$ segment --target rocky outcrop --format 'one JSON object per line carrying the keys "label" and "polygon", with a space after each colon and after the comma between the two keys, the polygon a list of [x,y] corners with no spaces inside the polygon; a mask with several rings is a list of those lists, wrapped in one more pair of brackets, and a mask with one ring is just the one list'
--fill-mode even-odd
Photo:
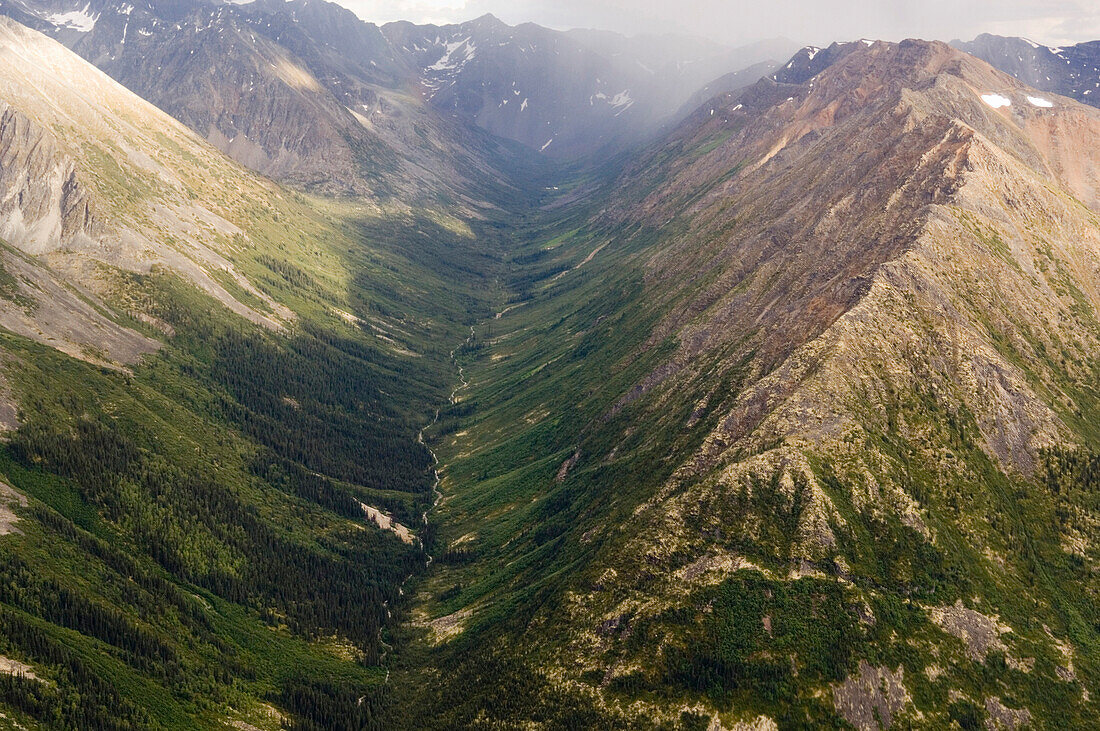
{"label": "rocky outcrop", "polygon": [[79,237],[92,238],[98,235],[100,228],[89,193],[77,178],[75,162],[61,151],[50,133],[4,102],[0,102],[0,237],[30,253],[40,254],[66,244]]}
{"label": "rocky outcrop", "polygon": [[912,701],[904,683],[904,671],[901,667],[892,672],[885,668],[875,668],[864,660],[860,665],[859,674],[833,686],[833,701],[839,715],[859,731],[877,731],[891,728],[895,716]]}
{"label": "rocky outcrop", "polygon": [[[93,196],[78,176],[78,165],[48,129],[5,102],[0,102],[0,238],[28,254],[40,257],[65,249],[86,250],[98,248],[106,231],[97,213]],[[118,324],[104,314],[105,308],[90,292],[77,290],[63,276],[45,266],[42,259],[22,256],[8,248],[0,250],[0,266],[5,284],[0,295],[0,326],[12,332],[48,344],[72,356],[109,366],[132,363],[159,346],[155,341]]]}
{"label": "rocky outcrop", "polygon": [[19,508],[25,508],[28,504],[28,499],[9,485],[0,480],[0,536],[20,532],[16,525],[20,519],[15,510]]}

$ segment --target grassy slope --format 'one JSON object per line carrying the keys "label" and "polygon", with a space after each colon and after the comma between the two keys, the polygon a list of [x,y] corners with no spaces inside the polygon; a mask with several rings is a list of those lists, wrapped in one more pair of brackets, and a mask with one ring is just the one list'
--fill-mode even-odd
{"label": "grassy slope", "polygon": [[[432,455],[416,436],[446,399],[457,376],[450,354],[473,323],[491,314],[508,212],[528,209],[542,170],[503,150],[524,184],[480,181],[488,217],[466,223],[466,209],[320,199],[282,189],[237,167],[186,130],[52,43],[9,23],[3,29],[12,103],[53,135],[60,153],[71,157],[100,217],[132,247],[150,242],[152,269],[127,264],[84,244],[58,250],[49,261],[76,273],[106,304],[104,314],[161,342],[161,350],[128,369],[97,367],[12,334],[3,333],[4,373],[23,423],[0,449],[0,474],[31,502],[19,509],[18,531],[0,538],[5,567],[0,598],[0,654],[30,665],[41,681],[1,678],[0,702],[11,717],[52,728],[196,728],[242,720],[259,727],[352,728],[377,725],[392,625],[403,613],[400,585],[424,564],[425,554],[365,520],[359,501],[383,510],[431,542],[421,519],[430,502]],[[71,79],[98,90],[94,96],[71,95]]]}

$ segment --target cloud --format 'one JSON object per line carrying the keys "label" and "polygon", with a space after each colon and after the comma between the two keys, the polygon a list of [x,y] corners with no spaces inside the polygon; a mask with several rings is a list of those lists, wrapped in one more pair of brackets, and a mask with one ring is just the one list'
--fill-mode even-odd
{"label": "cloud", "polygon": [[1100,39],[1100,11],[1082,13],[1078,15],[1055,15],[1018,20],[998,21],[989,24],[988,31],[999,35],[1022,36],[1054,45],[1067,45],[1086,40]]}
{"label": "cloud", "polygon": [[897,40],[908,37],[948,40],[972,37],[982,32],[1027,36],[1041,42],[1059,44],[1100,38],[1100,8],[1095,0],[337,0],[368,21],[381,22],[403,19],[419,22],[462,22],[490,11],[509,24],[531,21],[557,28],[582,27],[606,28],[627,33],[673,32],[703,36],[727,42],[741,42],[782,35],[800,42],[821,44],[864,37]]}

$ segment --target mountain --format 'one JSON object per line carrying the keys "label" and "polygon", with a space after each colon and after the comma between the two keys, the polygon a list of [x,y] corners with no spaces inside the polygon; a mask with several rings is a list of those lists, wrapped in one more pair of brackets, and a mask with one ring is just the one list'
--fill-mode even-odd
{"label": "mountain", "polygon": [[[396,200],[450,201],[476,208],[524,157],[538,153],[570,160],[606,147],[612,152],[640,141],[677,110],[692,91],[722,73],[786,55],[789,43],[775,40],[739,49],[700,48],[668,39],[653,43],[557,32],[529,24],[512,29],[491,16],[445,28],[398,23],[379,29],[332,2],[266,0],[243,4],[193,0],[137,6],[115,0],[13,0],[0,10],[16,20],[55,37],[132,90],[180,120],[238,162],[292,186],[324,194],[363,195]],[[659,68],[650,70],[641,59],[658,58]]]}
{"label": "mountain", "polygon": [[559,33],[530,24],[512,28],[489,16],[464,24],[443,27],[396,24],[383,29],[394,45],[409,53],[418,67],[432,105],[453,115],[471,118],[476,125],[500,137],[516,140],[543,153],[571,156],[590,153],[609,144],[620,129],[635,136],[653,111],[638,101],[640,70],[625,72],[606,58],[591,52]]}
{"label": "mountain", "polygon": [[100,0],[90,5],[68,1],[17,0],[2,7],[5,14],[57,38],[124,85],[186,124],[240,163],[291,185],[320,193],[412,200],[442,199],[477,203],[481,181],[505,176],[492,162],[511,155],[495,141],[432,113],[420,97],[414,72],[377,29],[334,3],[269,0],[242,5],[204,1],[134,4]]}
{"label": "mountain", "polygon": [[2,354],[0,476],[0,726],[51,729],[276,728],[291,724],[363,728],[378,723],[385,686],[384,659],[402,611],[402,584],[424,565],[435,461],[420,435],[453,386],[452,349],[465,338],[469,319],[488,316],[496,262],[495,219],[463,220],[446,208],[315,197],[286,189],[238,165],[189,129],[43,34],[0,17],[0,350]]}
{"label": "mountain", "polygon": [[984,60],[1004,72],[1037,89],[1063,95],[1092,106],[1100,106],[1100,40],[1063,47],[1047,47],[1024,38],[1004,37],[983,33],[971,42],[953,41],[953,46]]}
{"label": "mountain", "polygon": [[[572,30],[569,35],[593,50],[615,59],[617,63],[631,65],[645,71],[650,77],[648,84],[653,87],[652,95],[660,101],[665,122],[678,123],[685,116],[713,96],[747,86],[770,73],[796,50],[796,44],[784,38],[767,39],[744,46],[728,48],[699,38],[673,35],[652,35],[628,36],[598,31]],[[678,105],[680,109],[674,116],[668,118],[668,110]]]}
{"label": "mountain", "polygon": [[468,390],[441,416],[439,550],[412,613],[417,649],[398,677],[409,693],[403,724],[430,727],[490,726],[727,728],[1093,726],[1097,660],[1095,467],[1100,449],[1095,375],[1100,367],[1100,199],[1097,194],[1099,112],[1070,99],[1037,90],[943,43],[856,43],[814,72],[762,80],[737,96],[705,105],[630,164],[612,187],[517,232],[507,299],[459,353]]}
{"label": "mountain", "polygon": [[860,48],[872,45],[874,41],[864,40],[852,42],[836,42],[825,48],[810,46],[804,47],[794,54],[788,62],[774,74],[774,79],[780,83],[795,84],[805,83],[827,68]]}
{"label": "mountain", "polygon": [[1033,86],[945,43],[861,41],[803,48],[768,75],[707,66],[734,52],[666,37],[630,41],[613,35],[506,26],[490,16],[459,26],[368,25],[327,2],[100,4],[12,0],[0,22],[0,726],[55,729],[674,728],[678,729],[1098,727],[1100,475],[1100,110]]}
{"label": "mountain", "polygon": [[762,78],[773,74],[777,71],[779,64],[770,61],[766,61],[721,76],[702,87],[685,102],[676,116],[676,121],[681,121],[706,103],[723,96],[731,98],[735,97]]}

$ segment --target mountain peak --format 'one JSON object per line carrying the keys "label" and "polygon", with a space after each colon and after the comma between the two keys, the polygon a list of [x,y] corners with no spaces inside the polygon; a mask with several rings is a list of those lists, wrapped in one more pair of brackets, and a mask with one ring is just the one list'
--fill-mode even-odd
{"label": "mountain peak", "polygon": [[772,78],[782,84],[804,84],[827,69],[856,54],[865,60],[861,62],[861,68],[868,73],[885,74],[893,73],[907,75],[923,70],[927,71],[940,67],[948,57],[964,55],[942,42],[917,39],[907,39],[897,43],[877,40],[862,39],[849,42],[834,42],[825,48],[807,46],[799,50]]}
{"label": "mountain peak", "polygon": [[505,29],[510,27],[492,13],[486,13],[462,25],[471,27],[485,29]]}

